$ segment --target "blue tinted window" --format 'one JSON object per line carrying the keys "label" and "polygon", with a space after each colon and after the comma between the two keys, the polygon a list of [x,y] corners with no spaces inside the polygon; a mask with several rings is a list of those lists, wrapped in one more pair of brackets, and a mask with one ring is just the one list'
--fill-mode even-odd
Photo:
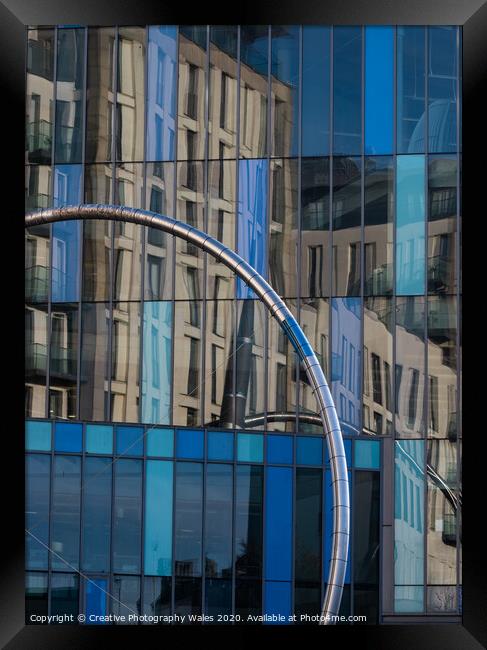
{"label": "blue tinted window", "polygon": [[25,546],[26,568],[37,569],[47,569],[48,562],[49,527],[50,455],[42,455],[28,454],[26,458],[25,473],[25,502],[26,512],[25,521],[26,531]]}
{"label": "blue tinted window", "polygon": [[104,624],[104,622],[96,618],[107,615],[106,607],[107,589],[108,588],[107,579],[99,578],[86,579],[86,605],[85,612],[87,624]]}
{"label": "blue tinted window", "polygon": [[232,537],[233,503],[233,465],[210,463],[207,465],[206,480],[205,505],[205,564],[207,577],[222,578],[231,576],[232,570]]}
{"label": "blue tinted window", "polygon": [[172,514],[173,492],[173,462],[167,461],[147,460],[146,467],[145,506],[144,527],[144,571],[146,575],[170,576],[172,572]]}
{"label": "blue tinted window", "polygon": [[293,468],[273,467],[267,467],[266,474],[265,528],[264,573],[265,579],[278,580],[290,580],[292,573],[292,521],[293,499]]}
{"label": "blue tinted window", "polygon": [[284,620],[272,621],[268,624],[280,624],[282,625],[289,624],[289,618],[291,615],[291,582],[278,582],[266,581],[264,588],[264,609],[263,613],[269,615],[280,615],[286,618]]}
{"label": "blue tinted window", "polygon": [[231,615],[232,611],[232,581],[225,579],[207,579],[205,583],[205,613],[210,616],[214,616],[214,624],[220,622],[217,620],[219,615]]}
{"label": "blue tinted window", "polygon": [[[60,222],[52,224],[52,302],[73,302],[79,300],[80,249],[80,222],[76,220]],[[82,165],[57,165],[54,170],[54,207],[61,207],[65,205],[82,203]]]}
{"label": "blue tinted window", "polygon": [[120,426],[116,428],[116,451],[117,455],[139,456],[143,454],[143,447],[144,429],[141,427],[130,427]]}
{"label": "blue tinted window", "polygon": [[429,151],[433,153],[454,152],[457,148],[457,139],[456,135],[457,125],[457,99],[458,91],[457,26],[428,27],[428,129]]}
{"label": "blue tinted window", "polygon": [[267,463],[284,464],[292,464],[293,460],[293,439],[291,436],[269,435],[267,438]]}
{"label": "blue tinted window", "polygon": [[365,154],[383,154],[392,153],[393,143],[393,92],[394,32],[392,27],[378,26],[366,26],[365,31]]}
{"label": "blue tinted window", "polygon": [[273,109],[273,129],[274,133],[272,155],[277,157],[282,156],[288,157],[296,156],[298,152],[298,142],[299,126],[298,122],[299,108],[299,27],[287,25],[273,25],[271,29],[272,38],[271,49],[272,96],[274,104]]}
{"label": "blue tinted window", "polygon": [[110,563],[111,496],[112,492],[112,459],[106,458],[86,457],[84,462],[83,479],[83,524],[82,531],[83,541],[82,545],[83,551],[82,566],[85,571],[98,572],[109,572]]}
{"label": "blue tinted window", "polygon": [[112,547],[113,557],[112,568],[116,572],[140,574],[142,499],[142,461],[134,459],[126,459],[120,458],[114,464],[115,477],[114,486],[114,505],[113,538]]}
{"label": "blue tinted window", "polygon": [[54,442],[55,451],[70,452],[80,452],[82,449],[82,424],[68,423],[56,423],[55,426],[55,444]]}
{"label": "blue tinted window", "polygon": [[425,287],[425,157],[421,155],[411,155],[407,156],[397,156],[396,189],[396,294],[401,295],[420,295],[424,293]]}
{"label": "blue tinted window", "polygon": [[424,581],[424,489],[424,440],[404,440],[395,442],[395,493],[400,495],[401,503],[396,503],[394,528],[395,532],[394,573],[394,581],[396,585],[420,586]]}
{"label": "blue tinted window", "polygon": [[[352,466],[352,440],[348,439],[343,440],[347,464],[349,468]],[[325,460],[326,466],[330,464],[328,449],[326,442],[324,443],[325,453]]]}
{"label": "blue tinted window", "polygon": [[203,464],[191,462],[176,462],[176,469],[174,553],[175,557],[175,570],[177,576],[199,577],[202,573],[202,535],[203,513]]}
{"label": "blue tinted window", "polygon": [[295,560],[295,580],[319,583],[321,574],[322,514],[322,477],[323,473],[321,468],[307,468],[297,467],[296,472],[296,502],[295,525],[295,548],[294,552]]}
{"label": "blue tinted window", "polygon": [[[238,244],[237,251],[257,272],[266,277],[267,258],[266,253],[267,229],[267,218],[268,164],[267,160],[239,160],[238,224]],[[242,280],[238,279],[237,284],[237,298],[251,298],[256,296],[245,284]]]}
{"label": "blue tinted window", "polygon": [[237,576],[258,577],[262,575],[262,561],[263,505],[263,466],[247,465],[237,465],[236,469],[235,526],[235,561]]}
{"label": "blue tinted window", "polygon": [[142,412],[142,421],[146,423],[161,424],[171,424],[171,409],[172,357],[172,302],[144,302],[143,327]]}
{"label": "blue tinted window", "polygon": [[204,455],[204,434],[203,430],[198,430],[178,429],[176,432],[176,454],[178,458],[187,458],[202,459]]}
{"label": "blue tinted window", "polygon": [[302,465],[321,465],[323,461],[323,439],[320,437],[298,437],[297,442],[296,463]]}
{"label": "blue tinted window", "polygon": [[310,26],[303,26],[302,98],[302,156],[321,156],[328,155],[330,146],[330,27]]}
{"label": "blue tinted window", "polygon": [[337,409],[342,431],[346,435],[354,435],[360,431],[361,390],[361,298],[332,298],[332,393]]}
{"label": "blue tinted window", "polygon": [[[332,478],[331,470],[326,468],[324,478],[324,529],[323,540],[324,550],[323,577],[325,583],[328,579],[328,575],[332,546],[333,516],[333,501]],[[351,553],[351,546],[349,545],[347,560],[347,566],[345,576],[345,583],[349,584],[351,580],[351,565],[350,561]],[[352,497],[351,492],[351,471],[348,472],[349,488],[349,497],[351,502]]]}
{"label": "blue tinted window", "polygon": [[394,609],[395,613],[415,613],[422,612],[424,607],[424,587],[422,586],[395,586],[394,591]]}
{"label": "blue tinted window", "polygon": [[164,457],[173,455],[174,449],[174,431],[170,429],[151,428],[146,431],[146,450],[147,456],[160,456]]}
{"label": "blue tinted window", "polygon": [[207,452],[209,460],[233,460],[234,454],[234,434],[231,432],[220,432],[210,431],[208,434],[208,447]]}
{"label": "blue tinted window", "polygon": [[263,462],[263,436],[259,434],[255,434],[239,433],[237,440],[237,460],[243,462]]}
{"label": "blue tinted window", "polygon": [[334,145],[333,150],[335,154],[361,154],[362,145],[362,130],[361,126],[362,118],[362,27],[344,27],[333,27],[333,55],[334,59],[333,84]]}
{"label": "blue tinted window", "polygon": [[77,456],[55,456],[54,461],[53,474],[53,487],[51,521],[51,548],[57,553],[51,555],[51,565],[53,569],[65,570],[79,567],[80,517],[81,458]]}
{"label": "blue tinted window", "polygon": [[421,153],[425,151],[425,113],[426,109],[425,98],[425,27],[397,27],[397,65],[396,69],[397,89],[397,153]]}
{"label": "blue tinted window", "polygon": [[354,466],[357,468],[361,468],[380,469],[380,443],[377,441],[355,440],[355,447]]}
{"label": "blue tinted window", "polygon": [[147,148],[146,159],[152,161],[166,161],[173,160],[175,155],[174,148],[176,89],[177,72],[176,59],[177,28],[173,26],[150,26],[148,30],[148,66],[147,89]]}
{"label": "blue tinted window", "polygon": [[85,430],[85,449],[87,453],[109,454],[113,454],[113,427],[109,425],[101,425],[87,424]]}
{"label": "blue tinted window", "polygon": [[51,422],[27,421],[25,427],[25,446],[26,450],[51,451]]}

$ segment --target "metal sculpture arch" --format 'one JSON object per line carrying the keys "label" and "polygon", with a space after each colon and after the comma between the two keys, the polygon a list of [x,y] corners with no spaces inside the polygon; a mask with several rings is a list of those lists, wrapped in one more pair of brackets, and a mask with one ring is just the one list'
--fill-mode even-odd
{"label": "metal sculpture arch", "polygon": [[296,351],[304,367],[318,403],[318,409],[327,444],[332,476],[333,512],[332,551],[320,625],[333,623],[330,617],[338,615],[344,584],[350,533],[350,510],[347,465],[342,435],[334,403],[323,372],[316,356],[304,333],[284,302],[260,274],[235,252],[204,232],[172,218],[148,211],[120,206],[97,204],[83,204],[58,208],[44,209],[25,215],[25,228],[56,222],[80,219],[111,220],[129,222],[158,229],[194,244],[230,269],[250,287],[264,304],[283,329]]}

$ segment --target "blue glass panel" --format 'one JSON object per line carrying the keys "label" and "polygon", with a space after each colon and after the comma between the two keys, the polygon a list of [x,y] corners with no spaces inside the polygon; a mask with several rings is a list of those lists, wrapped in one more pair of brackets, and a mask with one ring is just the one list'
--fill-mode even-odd
{"label": "blue glass panel", "polygon": [[299,66],[300,60],[299,27],[288,25],[272,25],[271,30],[271,61],[273,112],[273,127],[274,135],[273,140],[272,155],[278,157],[293,157],[298,155],[298,144],[299,126],[298,122],[299,108]]}
{"label": "blue glass panel", "polygon": [[176,454],[178,458],[202,459],[204,455],[204,431],[200,430],[178,429],[176,432]]}
{"label": "blue glass panel", "polygon": [[333,150],[335,154],[361,154],[362,145],[362,28],[353,26],[342,26],[333,28],[333,61],[334,65],[333,86],[334,143]]}
{"label": "blue glass panel", "polygon": [[146,431],[146,450],[147,456],[163,456],[161,457],[173,456],[174,450],[174,431],[170,429],[151,428]]}
{"label": "blue glass panel", "polygon": [[42,422],[38,421],[27,421],[25,427],[25,446],[26,450],[51,451],[51,423],[46,421]]}
{"label": "blue glass panel", "polygon": [[291,582],[276,582],[266,581],[264,587],[264,609],[263,614],[277,617],[278,620],[268,622],[268,624],[278,624],[282,625],[289,624],[289,618],[291,615]]}
{"label": "blue glass panel", "polygon": [[[55,222],[52,227],[52,302],[73,302],[79,300],[80,257],[79,252],[80,230],[80,221]],[[82,165],[57,165],[54,170],[54,207],[60,207],[64,205],[77,204],[82,203]]]}
{"label": "blue glass panel", "polygon": [[100,621],[98,617],[104,617],[107,613],[106,608],[107,586],[107,579],[99,578],[86,579],[86,607],[85,612],[87,624],[104,624],[104,621]]}
{"label": "blue glass panel", "polygon": [[360,431],[361,392],[361,298],[332,298],[332,395],[335,403],[343,434],[348,435],[357,435]]}
{"label": "blue glass panel", "polygon": [[300,465],[321,465],[323,462],[323,438],[319,437],[298,437],[297,442],[296,463]]}
{"label": "blue glass panel", "polygon": [[109,454],[113,454],[113,427],[109,425],[101,425],[87,424],[85,430],[85,449],[87,453]]}
{"label": "blue glass panel", "polygon": [[86,457],[84,461],[83,474],[83,508],[82,547],[83,551],[82,562],[82,567],[84,571],[108,573],[110,566],[110,538],[112,491],[112,458]]}
{"label": "blue glass panel", "polygon": [[[266,278],[267,258],[266,252],[267,230],[268,160],[239,160],[238,226],[238,244],[237,251],[257,272]],[[238,279],[237,284],[237,298],[254,298],[255,294],[242,280]]]}
{"label": "blue glass panel", "polygon": [[428,27],[428,131],[429,151],[433,153],[454,152],[457,148],[457,98],[458,70],[457,47],[457,27],[448,26]]}
{"label": "blue glass panel", "polygon": [[82,423],[56,423],[55,428],[54,445],[55,451],[70,452],[81,452],[82,448]]}
{"label": "blue glass panel", "polygon": [[112,554],[112,571],[117,572],[139,574],[141,570],[141,545],[142,495],[142,460],[120,458],[113,465],[115,475],[114,480],[113,523]]}
{"label": "blue glass panel", "polygon": [[393,112],[394,54],[394,32],[392,27],[380,26],[366,26],[365,31],[365,154],[385,154],[392,153],[393,147]]}
{"label": "blue glass panel", "polygon": [[330,27],[310,26],[303,26],[302,102],[302,156],[324,156],[329,154],[330,144]]}
{"label": "blue glass panel", "polygon": [[276,580],[290,580],[292,576],[292,522],[293,500],[293,468],[275,467],[266,467],[265,523],[264,574],[265,579]]}
{"label": "blue glass panel", "polygon": [[424,440],[404,440],[395,442],[395,494],[400,496],[400,504],[396,500],[395,511],[395,524],[394,581],[396,585],[422,585],[424,581],[424,481]]}
{"label": "blue glass panel", "polygon": [[425,94],[425,27],[397,27],[397,68],[396,72],[397,82],[397,153],[421,153],[425,151],[425,117],[426,113]]}
{"label": "blue glass panel", "polygon": [[117,455],[140,456],[143,454],[144,429],[140,427],[118,426],[116,429],[116,451]]}
{"label": "blue glass panel", "polygon": [[50,546],[55,553],[51,554],[51,567],[56,570],[77,570],[79,566],[80,528],[81,456],[58,456],[54,456],[51,519],[51,535]]}
{"label": "blue glass panel", "polygon": [[292,464],[293,460],[293,439],[291,436],[269,435],[267,438],[267,462],[277,464]]}
{"label": "blue glass panel", "polygon": [[237,442],[237,460],[243,462],[263,462],[263,435],[257,434],[238,433]]}
{"label": "blue glass panel", "polygon": [[420,295],[424,293],[425,287],[425,157],[421,155],[397,156],[396,189],[396,294],[401,295]]}
{"label": "blue glass panel", "polygon": [[176,103],[177,57],[176,53],[177,45],[177,28],[173,26],[150,26],[148,30],[147,123],[147,149],[146,158],[150,161],[168,161],[173,160],[175,155],[174,146]]}
{"label": "blue glass panel", "polygon": [[[333,518],[333,502],[332,479],[331,470],[326,468],[324,476],[324,523],[323,546],[324,561],[323,562],[323,578],[325,582],[328,580],[329,565],[331,556],[332,544]],[[345,583],[349,584],[351,581],[351,546],[349,545],[347,560],[347,566],[345,574]],[[349,493],[350,503],[352,503],[352,486],[351,471],[348,472],[349,488]]]}
{"label": "blue glass panel", "polygon": [[423,586],[396,586],[394,590],[394,609],[395,613],[415,613],[422,612],[424,608],[424,590]]}
{"label": "blue glass panel", "polygon": [[[343,440],[344,445],[346,458],[347,462],[347,466],[350,468],[352,465],[352,440],[348,439]],[[325,463],[328,467],[330,463],[327,443],[325,442],[324,446],[325,450]]]}
{"label": "blue glass panel", "polygon": [[234,456],[234,434],[231,432],[222,432],[210,431],[208,434],[208,443],[207,454],[209,460],[233,460]]}
{"label": "blue glass panel", "polygon": [[142,408],[142,421],[147,423],[160,424],[171,424],[171,416],[172,350],[172,302],[144,302],[143,330]]}
{"label": "blue glass panel", "polygon": [[144,530],[144,571],[146,575],[169,576],[172,572],[172,515],[173,493],[173,463],[169,461],[148,460],[146,464],[146,480]]}
{"label": "blue glass panel", "polygon": [[380,468],[380,441],[355,440],[355,445],[354,466],[357,468],[376,469]]}
{"label": "blue glass panel", "polygon": [[229,464],[217,463],[208,463],[206,470],[205,515],[205,558],[206,576],[216,578],[229,578],[232,573],[232,532],[233,510],[233,466]]}
{"label": "blue glass panel", "polygon": [[48,569],[49,519],[50,469],[50,455],[27,454],[26,458],[25,473],[25,505],[26,509],[25,522],[26,529],[25,548],[26,568],[33,569]]}

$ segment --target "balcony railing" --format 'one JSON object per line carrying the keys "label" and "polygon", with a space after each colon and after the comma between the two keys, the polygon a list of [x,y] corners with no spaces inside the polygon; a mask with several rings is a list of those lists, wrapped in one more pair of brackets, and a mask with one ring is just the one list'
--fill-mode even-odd
{"label": "balcony railing", "polygon": [[36,265],[25,269],[25,293],[26,299],[47,300],[49,283],[49,277],[48,268],[44,266]]}
{"label": "balcony railing", "polygon": [[42,151],[50,155],[52,142],[52,123],[46,120],[41,120],[29,123],[26,127],[26,149],[33,154]]}

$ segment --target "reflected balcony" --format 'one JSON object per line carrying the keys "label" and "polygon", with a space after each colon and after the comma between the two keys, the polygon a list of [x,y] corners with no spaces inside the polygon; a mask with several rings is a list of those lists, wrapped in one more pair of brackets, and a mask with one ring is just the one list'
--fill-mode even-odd
{"label": "reflected balcony", "polygon": [[443,516],[443,523],[442,540],[444,544],[451,546],[456,546],[457,532],[456,519],[456,515],[452,513],[445,513]]}
{"label": "reflected balcony", "polygon": [[47,345],[36,343],[27,343],[25,350],[25,368],[26,376],[32,377],[38,375],[45,377],[47,365]]}
{"label": "reflected balcony", "polygon": [[428,258],[428,292],[433,293],[437,293],[446,292],[449,286],[451,286],[451,265],[449,261],[442,256],[437,256]]}
{"label": "reflected balcony", "polygon": [[29,153],[28,157],[29,162],[49,164],[51,160],[52,134],[52,123],[46,120],[40,120],[27,124],[26,129],[26,148]]}
{"label": "reflected balcony", "polygon": [[47,301],[48,297],[49,279],[49,272],[48,267],[37,265],[25,269],[25,298],[27,302],[32,301],[38,302]]}
{"label": "reflected balcony", "polygon": [[365,295],[388,295],[392,294],[392,264],[384,264],[379,267],[375,268],[370,276],[365,278],[365,284],[364,291]]}

